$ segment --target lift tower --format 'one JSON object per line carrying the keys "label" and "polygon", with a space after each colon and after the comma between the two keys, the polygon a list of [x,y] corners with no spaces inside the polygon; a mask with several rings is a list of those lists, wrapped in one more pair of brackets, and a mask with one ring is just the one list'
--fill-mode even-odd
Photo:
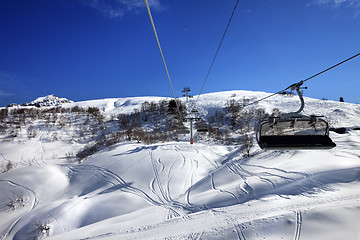
{"label": "lift tower", "polygon": [[186,97],[186,102],[188,102],[188,98],[193,98],[193,96],[189,93],[191,92],[190,87],[184,87],[183,92],[182,90],[183,96],[184,97]]}
{"label": "lift tower", "polygon": [[194,108],[191,112],[191,116],[189,117],[187,117],[186,116],[185,121],[189,121],[190,123],[190,144],[194,144],[193,131],[193,123],[194,121],[198,121],[202,119],[196,116],[198,111],[195,109]]}

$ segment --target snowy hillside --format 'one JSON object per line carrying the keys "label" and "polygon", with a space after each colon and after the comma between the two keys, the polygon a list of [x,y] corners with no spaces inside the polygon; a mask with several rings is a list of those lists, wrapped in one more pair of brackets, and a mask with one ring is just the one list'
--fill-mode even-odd
{"label": "snowy hillside", "polygon": [[[333,127],[349,127],[360,126],[360,121],[357,120],[360,113],[360,105],[356,104],[339,102],[328,100],[321,100],[304,97],[305,103],[304,114],[309,115],[313,114],[317,115],[321,115],[325,117]],[[269,95],[269,93],[238,90],[236,91],[232,91],[204,94],[200,97],[196,106],[202,118],[206,118],[214,115],[215,111],[221,111],[229,100],[241,101],[245,99],[251,102]],[[162,100],[169,100],[169,98],[159,97],[134,97],[132,98],[119,98],[95,100],[65,104],[62,106],[67,107],[72,107],[77,106],[86,108],[87,107],[96,107],[104,110],[105,114],[109,115],[124,114],[128,114],[132,112],[136,109],[141,110],[141,104],[146,101],[151,102],[151,101],[158,102]],[[249,107],[249,109],[258,108],[265,108],[266,111],[270,113],[275,108],[277,108],[284,113],[296,111],[300,108],[300,103],[299,99],[296,95],[290,96],[277,95],[260,102],[257,105]],[[190,102],[188,105],[189,111],[193,106]],[[194,96],[193,100],[197,100],[197,96]],[[185,102],[184,98],[180,99]]]}
{"label": "snowy hillside", "polygon": [[[238,107],[268,95],[262,92],[230,91],[202,95],[196,107],[203,124],[209,128],[209,133],[195,132],[195,144],[189,144],[189,123],[182,122],[171,104],[171,99],[158,97],[119,98],[66,103],[58,107],[21,107],[0,109],[0,215],[0,239],[247,239],[360,239],[359,221],[360,211],[360,105],[305,98],[305,114],[323,115],[333,128],[345,127],[347,132],[340,134],[330,131],[330,136],[338,146],[329,150],[265,151],[258,148],[255,139],[248,158],[241,140],[244,133],[253,135],[253,124],[259,119],[273,113],[296,111],[299,107],[299,99],[295,96],[274,96],[246,109]],[[181,98],[183,114],[189,113],[195,106]],[[245,128],[238,126],[247,119],[252,128]],[[204,126],[196,125],[195,129]]]}

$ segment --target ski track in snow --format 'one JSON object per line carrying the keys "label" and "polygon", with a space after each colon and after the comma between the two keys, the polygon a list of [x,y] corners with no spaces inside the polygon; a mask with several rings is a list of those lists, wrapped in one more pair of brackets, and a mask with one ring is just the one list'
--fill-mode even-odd
{"label": "ski track in snow", "polygon": [[170,185],[172,184],[170,184],[172,177],[171,173],[172,173],[175,163],[176,165],[176,160],[174,160],[171,164],[168,170],[166,180],[166,187],[168,195],[168,199],[171,201],[173,201],[172,197],[171,196]]}
{"label": "ski track in snow", "polygon": [[237,234],[238,239],[241,240],[246,240],[246,239],[242,230],[242,225],[240,224],[235,224],[234,227]]}
{"label": "ski track in snow", "polygon": [[[152,166],[154,174],[154,178],[151,180],[150,184],[152,192],[156,195],[161,204],[159,205],[166,208],[170,210],[169,211],[168,219],[172,218],[173,216],[178,218],[181,214],[176,211],[176,209],[185,209],[189,211],[194,211],[193,208],[194,206],[190,204],[187,206],[178,202],[173,200],[171,196],[170,189],[170,174],[172,167],[175,163],[175,161],[171,164],[167,174],[166,175],[166,188],[164,188],[161,182],[160,175],[161,174],[158,174],[163,172],[165,168],[165,165],[158,159],[156,162],[154,155],[154,151],[150,150],[149,153],[150,159]],[[162,167],[160,169],[160,173],[158,170],[155,163],[159,163]],[[154,185],[156,182],[160,193],[160,194],[157,192]]]}
{"label": "ski track in snow", "polygon": [[[130,185],[118,175],[104,168],[99,167],[94,165],[78,165],[74,166],[70,165],[66,165],[71,171],[81,173],[86,173],[94,176],[102,180],[111,184],[115,187],[122,191],[132,193],[143,198],[146,201],[155,206],[160,206],[168,209],[168,214],[167,219],[170,219],[174,217],[178,217],[181,215],[175,210],[176,208],[183,209],[187,209],[188,207],[174,201],[169,198],[168,195],[163,188],[160,180],[159,173],[156,167],[156,163],[160,163],[162,161],[155,161],[152,150],[149,153],[155,177],[151,181],[149,185],[150,189],[158,199],[158,201],[155,200],[142,190],[138,188],[134,187]],[[160,193],[159,195],[154,186],[155,182],[157,183]],[[89,195],[85,198],[90,198],[93,196]],[[165,167],[161,167],[161,171],[163,171]],[[91,194],[95,194],[98,192],[94,192]],[[159,164],[163,166],[165,165]]]}
{"label": "ski track in snow", "polygon": [[39,199],[37,195],[34,191],[27,187],[9,180],[0,180],[0,182],[5,182],[9,183],[9,184],[22,189],[26,192],[28,193],[29,197],[32,201],[32,203],[30,207],[26,212],[26,213],[22,215],[13,222],[8,228],[8,230],[6,230],[4,235],[2,239],[5,240],[11,235],[17,223],[27,216],[27,214],[31,212],[38,204],[39,203]]}
{"label": "ski track in snow", "polygon": [[233,193],[229,191],[225,190],[220,189],[222,188],[217,188],[215,185],[214,181],[213,172],[210,173],[211,183],[211,188],[214,190],[219,192],[220,193],[224,193],[228,194],[233,198],[237,200],[239,203],[239,200],[237,196]]}
{"label": "ski track in snow", "polygon": [[[150,159],[154,174],[155,178],[155,180],[154,180],[157,184],[160,192],[160,196],[158,193],[157,195],[160,200],[161,198],[161,202],[165,204],[165,203],[169,203],[170,201],[167,197],[167,195],[164,190],[162,186],[161,181],[159,175],[159,173],[156,166],[156,160],[155,160],[153,155],[153,151],[149,151]],[[163,171],[164,167],[164,165],[163,164],[160,171]],[[155,192],[156,194],[156,191]]]}
{"label": "ski track in snow", "polygon": [[211,161],[207,156],[204,155],[206,154],[200,153],[203,157],[205,160],[206,158],[206,162],[207,160],[210,164],[211,166],[212,164],[213,169],[215,169],[219,167],[216,162]]}
{"label": "ski track in snow", "polygon": [[4,155],[1,153],[0,154],[3,159],[3,160],[7,161],[11,161],[7,159],[6,159]]}
{"label": "ski track in snow", "polygon": [[[86,173],[95,176],[103,181],[108,182],[122,191],[132,193],[141,197],[145,200],[153,205],[163,207],[168,209],[169,213],[167,218],[169,219],[173,217],[179,217],[180,215],[176,209],[184,209],[191,212],[197,211],[197,207],[190,204],[188,205],[184,205],[172,199],[170,191],[170,174],[171,168],[169,168],[169,172],[164,176],[167,176],[165,189],[161,181],[160,173],[163,173],[166,167],[161,161],[160,158],[156,160],[154,156],[154,150],[149,151],[150,160],[153,170],[154,178],[149,181],[148,187],[152,193],[156,196],[157,200],[151,197],[144,191],[140,189],[127,184],[125,180],[118,175],[106,169],[97,166],[84,164],[80,165],[66,165],[72,172],[77,173]],[[91,199],[91,194],[86,197]],[[175,161],[171,164],[174,165]],[[157,166],[160,166],[159,170]],[[91,193],[95,194],[96,192]],[[158,193],[157,188],[159,191]]]}
{"label": "ski track in snow", "polygon": [[300,238],[302,223],[302,213],[299,209],[297,212],[296,210],[296,228],[294,236],[294,240],[299,240]]}
{"label": "ski track in snow", "polygon": [[[188,171],[183,185],[182,192],[186,192],[186,196],[185,199],[187,206],[188,210],[192,209],[192,211],[196,211],[200,208],[199,207],[194,205],[190,202],[190,191],[189,187],[193,186],[194,180],[194,175],[199,166],[198,160],[196,160],[192,157],[185,157],[185,156],[181,151],[181,150],[178,146],[174,146],[174,150],[181,156],[182,160],[182,165],[181,169],[183,169],[186,165],[187,163],[189,166],[189,170]],[[199,152],[196,147],[194,149],[197,155]],[[185,180],[188,179],[190,180]]]}
{"label": "ski track in snow", "polygon": [[[254,221],[283,215],[294,214],[296,219],[293,240],[299,240],[302,229],[303,220],[302,219],[302,209],[305,208],[309,211],[315,209],[330,209],[339,205],[339,203],[346,205],[356,202],[359,204],[360,194],[349,193],[344,195],[336,197],[336,194],[329,198],[325,195],[315,199],[303,196],[301,201],[296,201],[289,205],[284,205],[273,203],[266,204],[257,202],[252,206],[242,206],[238,208],[236,205],[228,208],[215,209],[211,209],[179,218],[170,219],[166,221],[154,225],[146,226],[136,229],[131,229],[130,233],[125,229],[120,232],[109,232],[105,235],[114,237],[109,239],[147,239],[152,236],[150,239],[188,239],[192,235],[180,233],[184,231],[189,232],[197,232],[197,236],[202,236],[205,231],[211,232],[215,229],[225,227],[234,228],[238,239],[245,240],[247,239],[243,231],[242,225],[246,223],[250,224]],[[94,236],[85,239],[103,239],[99,236]],[[200,235],[198,230],[201,229]]]}
{"label": "ski track in snow", "polygon": [[[158,200],[156,200],[149,195],[144,191],[138,188],[134,187],[130,185],[123,179],[118,175],[106,169],[97,166],[84,164],[80,165],[66,165],[72,172],[77,173],[87,173],[113,185],[113,186],[122,191],[129,192],[141,197],[146,201],[155,206],[160,206],[168,209],[169,213],[167,218],[169,219],[173,217],[179,217],[180,215],[175,209],[191,209],[191,207],[182,204],[172,200],[169,192],[162,185],[157,165],[160,165],[160,172],[164,172],[165,166],[161,161],[154,158],[153,151],[149,151],[150,160],[151,162],[154,174],[154,178],[150,182],[148,186],[151,192],[156,196]],[[91,198],[92,195],[97,193],[97,190],[91,194],[88,194],[87,198]],[[158,186],[155,189],[155,183]],[[159,194],[156,189],[159,189]]]}
{"label": "ski track in snow", "polygon": [[40,142],[39,140],[40,148],[40,152],[39,150],[40,154],[40,157],[43,164],[47,164],[46,163],[44,159],[44,156],[46,152],[46,150],[44,146],[43,140],[43,136],[44,135],[40,136]]}
{"label": "ski track in snow", "polygon": [[[190,186],[191,187],[187,189],[186,192],[186,202],[189,206],[194,207],[196,206],[194,205],[190,202],[190,195],[191,189],[193,185],[192,183]],[[191,184],[193,181],[193,176],[191,176]]]}
{"label": "ski track in snow", "polygon": [[103,168],[93,165],[87,165],[84,164],[80,165],[75,165],[77,166],[70,165],[66,165],[72,172],[79,173],[77,172],[86,173],[92,175],[102,180],[111,184],[115,187],[122,191],[129,192],[141,197],[146,201],[153,205],[154,205],[158,206],[163,204],[161,203],[156,201],[150,197],[150,196],[140,189],[131,186],[118,175],[112,172],[107,169]]}
{"label": "ski track in snow", "polygon": [[[286,183],[292,183],[305,178],[309,177],[309,174],[298,172],[286,171],[282,169],[276,168],[269,168],[262,166],[244,163],[238,161],[232,162],[227,164],[226,167],[233,173],[239,176],[244,182],[244,186],[241,186],[241,190],[246,194],[253,195],[255,199],[260,198],[256,194],[255,190],[251,186],[247,181],[247,178],[254,177],[259,178],[262,182],[266,183],[270,185],[269,191],[274,191],[275,194],[279,185],[276,180],[282,180]],[[251,171],[244,168],[245,167],[250,167],[261,171]]]}
{"label": "ski track in snow", "polygon": [[[181,192],[186,192],[186,191],[189,187],[193,185],[194,181],[194,175],[196,170],[198,169],[199,165],[198,161],[191,157],[186,158],[185,156],[180,150],[178,146],[174,146],[174,150],[181,156],[182,160],[182,164],[181,169],[183,169],[186,165],[187,164],[189,165],[187,174]],[[189,206],[193,206],[192,205],[188,200],[188,196],[186,197],[187,201],[187,203]],[[195,147],[194,149],[198,154],[198,151]]]}
{"label": "ski track in snow", "polygon": [[184,168],[187,160],[186,159],[183,153],[180,151],[178,146],[174,146],[173,149],[182,156],[182,164],[181,168]]}

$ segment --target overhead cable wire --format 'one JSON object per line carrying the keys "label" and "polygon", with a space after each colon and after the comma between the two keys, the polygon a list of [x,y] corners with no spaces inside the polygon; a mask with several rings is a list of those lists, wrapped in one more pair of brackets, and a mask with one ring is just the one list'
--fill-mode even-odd
{"label": "overhead cable wire", "polygon": [[214,64],[215,60],[217,56],[221,46],[226,34],[232,19],[239,1],[240,0],[237,0],[237,1],[234,7],[231,15],[224,32],[221,40],[215,54],[209,69],[206,76],[199,94],[197,98],[196,103],[197,103],[203,90],[210,73]]}
{"label": "overhead cable wire", "polygon": [[305,82],[318,76],[334,68],[359,56],[360,56],[360,53],[358,53],[351,57],[332,66],[310,77],[300,81],[300,82],[293,84],[286,88],[275,93],[269,95],[265,97],[248,104],[243,107],[246,107],[259,103],[259,102],[271,97],[285,91],[289,89],[291,89],[295,86],[300,86]]}
{"label": "overhead cable wire", "polygon": [[171,89],[172,93],[174,97],[177,109],[180,115],[180,117],[182,116],[179,105],[177,101],[175,93],[173,87],[168,70],[165,60],[160,43],[155,26],[150,9],[149,5],[147,0],[144,0],[149,17],[153,30],[157,43],[161,56],[162,60],[167,76]]}
{"label": "overhead cable wire", "polygon": [[360,54],[360,53],[357,54],[337,64],[322,71],[302,81],[303,82],[305,82],[313,78],[326,72],[346,62],[354,58],[359,56]]}

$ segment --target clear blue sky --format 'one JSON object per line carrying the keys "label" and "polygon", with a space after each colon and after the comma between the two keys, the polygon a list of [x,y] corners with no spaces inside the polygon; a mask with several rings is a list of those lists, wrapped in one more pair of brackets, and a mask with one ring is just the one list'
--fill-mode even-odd
{"label": "clear blue sky", "polygon": [[[143,0],[0,0],[0,106],[28,102],[38,97],[53,94],[76,101],[103,98],[137,96],[172,96]],[[204,89],[204,93],[228,90],[247,90],[275,92],[306,78],[360,52],[360,0],[240,0],[229,29]],[[189,86],[194,94],[198,94],[236,1],[232,0],[151,0],[150,6],[176,94],[180,97],[183,87]],[[338,100],[341,95],[348,102],[360,103],[360,57],[307,82],[305,96]]]}

